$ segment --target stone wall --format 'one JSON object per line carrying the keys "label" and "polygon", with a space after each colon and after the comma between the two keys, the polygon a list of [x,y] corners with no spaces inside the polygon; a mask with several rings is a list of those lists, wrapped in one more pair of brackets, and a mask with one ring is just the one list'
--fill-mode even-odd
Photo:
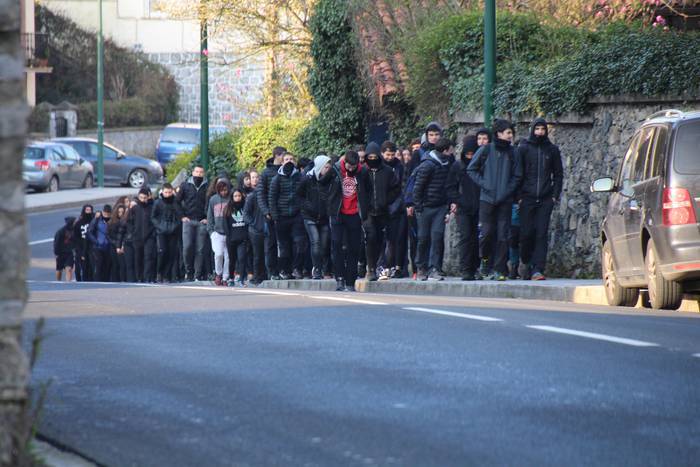
{"label": "stone wall", "polygon": [[[212,53],[209,57],[209,116],[211,125],[221,125],[240,126],[246,122],[250,116],[249,110],[252,104],[261,98],[265,75],[264,65],[254,59],[247,59],[238,63],[235,56],[216,56]],[[189,123],[198,123],[200,119],[200,80],[199,55],[195,53],[157,53],[147,55],[150,60],[166,66],[173,75],[180,88],[180,120]]]}
{"label": "stone wall", "polygon": [[0,466],[11,466],[22,465],[27,432],[24,420],[24,413],[27,396],[28,368],[20,343],[21,317],[26,300],[25,275],[28,254],[24,213],[24,188],[21,175],[23,147],[27,128],[26,122],[28,110],[24,100],[23,59],[20,44],[20,9],[17,0],[0,0],[0,166],[4,167],[0,174],[0,262],[3,266],[0,270]]}
{"label": "stone wall", "polygon": [[[607,98],[599,98],[590,102],[590,111],[586,114],[565,115],[553,121],[550,133],[551,140],[560,147],[564,166],[563,194],[553,213],[549,239],[550,250],[548,272],[550,276],[580,278],[600,277],[600,256],[599,229],[606,212],[609,195],[591,193],[589,189],[591,182],[596,178],[615,175],[628,144],[635,131],[646,117],[660,109],[675,108],[687,110],[700,108],[700,97],[661,97],[618,96]],[[482,126],[483,115],[463,113],[456,116],[461,135]],[[516,139],[527,136],[529,118],[522,118],[517,120]],[[450,248],[454,240],[448,238],[446,247]]]}

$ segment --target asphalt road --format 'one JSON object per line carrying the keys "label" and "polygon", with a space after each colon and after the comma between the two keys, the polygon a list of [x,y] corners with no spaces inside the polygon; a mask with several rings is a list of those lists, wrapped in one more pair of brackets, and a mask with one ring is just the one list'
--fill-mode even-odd
{"label": "asphalt road", "polygon": [[[29,283],[32,292],[27,311],[25,340],[30,339],[33,319],[47,317],[42,353],[33,374],[34,385],[51,380],[39,433],[109,466],[280,465],[697,465],[700,454],[700,314],[657,312],[545,302],[364,294],[306,293],[205,287],[62,284],[39,281]],[[37,239],[50,214],[46,219],[30,219],[32,239]]]}

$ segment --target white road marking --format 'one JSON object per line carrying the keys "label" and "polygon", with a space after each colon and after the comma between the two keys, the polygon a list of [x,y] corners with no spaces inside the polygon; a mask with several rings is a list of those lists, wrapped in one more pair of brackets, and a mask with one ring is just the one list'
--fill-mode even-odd
{"label": "white road marking", "polygon": [[48,243],[53,242],[54,239],[53,238],[49,238],[47,239],[32,241],[28,243],[30,246]]}
{"label": "white road marking", "polygon": [[545,326],[527,325],[528,328],[557,333],[583,337],[616,343],[639,347],[658,347],[658,344],[648,342],[625,338],[608,335],[575,330],[550,326]]}
{"label": "white road marking", "polygon": [[166,287],[161,284],[141,283],[119,282],[110,282],[88,281],[81,281],[73,280],[69,282],[67,281],[59,281],[31,280],[27,280],[26,283],[47,284],[59,284],[66,285],[71,284],[78,285],[82,284],[97,285],[106,285],[113,286],[117,285],[122,286],[153,287]]}
{"label": "white road marking", "polygon": [[283,292],[251,289],[238,287],[205,286],[174,286],[173,288],[183,289],[188,290],[197,290],[220,291],[230,291],[257,294],[273,295],[284,296],[296,296],[301,295],[297,293]]}
{"label": "white road marking", "polygon": [[448,311],[425,308],[417,307],[405,307],[404,310],[415,311],[434,314],[476,320],[480,321],[495,322],[503,321],[502,319],[484,316],[468,314],[452,312]]}
{"label": "white road marking", "polygon": [[698,358],[700,358],[700,353],[695,353],[697,354],[693,354],[692,356]]}
{"label": "white road marking", "polygon": [[340,301],[352,303],[371,305],[389,305],[386,303],[373,301],[348,298],[339,297],[319,296],[307,295],[308,298],[318,299],[323,300]]}

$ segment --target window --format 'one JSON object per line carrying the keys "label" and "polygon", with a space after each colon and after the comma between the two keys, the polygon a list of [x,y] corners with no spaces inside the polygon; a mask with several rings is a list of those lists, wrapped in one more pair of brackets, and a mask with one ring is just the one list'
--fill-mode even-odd
{"label": "window", "polygon": [[166,127],[161,136],[161,142],[165,142],[185,144],[198,144],[200,138],[199,133],[199,129],[193,128],[170,127]]}
{"label": "window", "polygon": [[105,145],[106,146],[103,146],[104,153],[104,157],[107,158],[112,159],[116,159],[117,157],[117,152],[114,150]]}
{"label": "window", "polygon": [[44,159],[44,150],[40,148],[32,147],[27,147],[29,148],[25,148],[24,157],[24,159],[33,160],[39,160]]}
{"label": "window", "polygon": [[634,163],[634,159],[636,154],[640,139],[641,134],[639,131],[633,138],[623,161],[618,179],[617,186],[623,189],[629,187],[632,177],[632,171]]}
{"label": "window", "polygon": [[67,160],[77,161],[80,158],[76,151],[71,147],[67,146],[62,148]]}
{"label": "window", "polygon": [[51,152],[53,157],[55,161],[65,160],[66,156],[65,155],[60,147],[54,147]]}
{"label": "window", "polygon": [[644,180],[645,171],[645,167],[650,150],[652,148],[654,139],[655,127],[649,127],[642,129],[640,140],[634,164],[634,168],[632,178],[633,184]]}
{"label": "window", "polygon": [[666,157],[666,152],[668,145],[668,128],[665,126],[659,126],[656,130],[656,134],[655,143],[652,155],[650,155],[649,161],[646,172],[647,178],[652,178],[661,175]]}
{"label": "window", "polygon": [[676,171],[682,174],[700,174],[700,121],[695,121],[681,125],[678,130],[675,142],[674,157],[674,167]]}

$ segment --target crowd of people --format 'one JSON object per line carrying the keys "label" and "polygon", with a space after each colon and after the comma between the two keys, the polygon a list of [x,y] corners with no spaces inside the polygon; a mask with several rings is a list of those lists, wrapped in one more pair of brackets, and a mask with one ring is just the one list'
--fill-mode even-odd
{"label": "crowd of people", "polygon": [[75,278],[79,281],[169,282],[213,280],[217,285],[240,286],[256,285],[266,280],[335,278],[338,291],[353,291],[357,276],[373,281],[412,277],[417,280],[443,280],[445,225],[454,217],[459,236],[458,257],[463,280],[545,279],[549,223],[552,210],[562,191],[562,163],[559,148],[548,139],[548,124],[543,118],[532,121],[529,135],[515,144],[513,124],[498,118],[490,131],[486,127],[464,137],[459,146],[444,136],[442,127],[433,121],[422,136],[401,149],[391,141],[354,148],[338,156],[317,155],[314,159],[298,158],[282,147],[276,147],[262,172],[251,170],[240,173],[234,181],[225,172],[208,181],[203,166],[195,166],[189,179],[176,188],[166,182],[155,197],[149,188],[142,188],[134,199],[124,197],[98,211],[86,204],[77,218],[68,217],[54,237],[57,280]]}

